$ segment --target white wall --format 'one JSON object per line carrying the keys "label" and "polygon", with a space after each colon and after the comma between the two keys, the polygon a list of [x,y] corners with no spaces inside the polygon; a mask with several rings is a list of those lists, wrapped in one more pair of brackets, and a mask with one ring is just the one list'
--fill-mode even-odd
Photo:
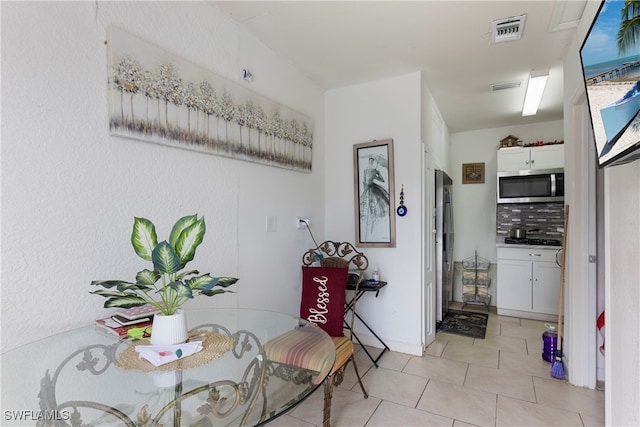
{"label": "white wall", "polygon": [[[322,239],[355,241],[353,148],[354,144],[390,138],[394,140],[395,174],[395,194],[392,206],[394,211],[398,202],[400,190],[403,184],[408,214],[404,217],[396,217],[396,248],[364,248],[370,262],[370,268],[379,267],[382,280],[388,281],[389,285],[381,291],[379,296],[367,295],[358,302],[358,310],[373,329],[394,350],[421,355],[421,194],[421,160],[420,121],[421,85],[420,72],[328,91],[325,96],[326,112],[326,226],[326,235],[316,236],[318,243]],[[368,341],[373,345],[380,345],[373,341]],[[363,331],[361,337],[368,335]]]}
{"label": "white wall", "polygon": [[640,183],[640,160],[633,163],[608,169],[605,173],[605,234],[607,238],[605,249],[606,275],[605,304],[606,316],[606,376],[605,397],[606,421],[607,425],[628,426],[640,426],[640,262]]}
{"label": "white wall", "polygon": [[[570,211],[567,238],[567,252],[565,286],[565,301],[571,302],[565,305],[565,336],[563,352],[568,366],[568,378],[572,384],[594,388],[597,379],[604,380],[605,375],[603,367],[604,361],[597,350],[596,329],[596,319],[603,305],[598,306],[597,296],[604,294],[605,280],[598,284],[597,279],[596,263],[589,263],[589,255],[604,254],[596,248],[596,226],[601,232],[604,224],[602,218],[596,220],[597,215],[596,200],[603,200],[602,195],[594,196],[596,189],[596,155],[579,52],[585,34],[591,23],[591,19],[597,9],[598,4],[589,3],[584,13],[585,19],[580,23],[575,38],[564,59],[564,91],[565,133],[568,143],[565,152],[565,176],[574,177],[565,189],[567,194],[566,203],[571,207]],[[605,269],[604,256],[598,258],[598,268],[601,272]],[[600,234],[599,238],[606,240],[606,236]]]}
{"label": "white wall", "polygon": [[[300,289],[300,256],[309,243],[308,234],[295,229],[295,216],[311,216],[317,234],[324,235],[324,98],[320,89],[205,2],[2,2],[2,335],[2,351],[65,330],[89,324],[110,312],[102,308],[105,299],[89,294],[92,279],[130,279],[147,265],[133,254],[129,240],[134,215],[153,219],[161,235],[166,235],[176,218],[197,212],[206,218],[208,232],[191,265],[214,274],[238,276],[237,293],[194,301],[194,306],[238,305],[298,313]],[[242,68],[249,67],[255,78],[248,88],[315,119],[313,174],[305,174],[183,150],[109,136],[107,108],[105,28],[111,23],[211,71],[239,83]],[[267,215],[277,216],[277,232],[265,232]]]}
{"label": "white wall", "polygon": [[425,144],[426,151],[432,158],[436,169],[442,170],[450,175],[450,137],[448,128],[443,119],[429,87],[423,74],[421,89],[422,93],[421,100],[421,113],[422,117],[421,126],[421,130],[422,140]]}

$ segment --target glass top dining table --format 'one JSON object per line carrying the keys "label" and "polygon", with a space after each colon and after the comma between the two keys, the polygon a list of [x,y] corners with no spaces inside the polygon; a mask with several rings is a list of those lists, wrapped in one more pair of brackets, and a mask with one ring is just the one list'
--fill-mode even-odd
{"label": "glass top dining table", "polygon": [[335,348],[331,339],[322,329],[303,319],[275,312],[244,309],[185,309],[190,335],[228,343],[217,351],[200,352],[179,360],[180,365],[163,365],[156,368],[145,360],[130,356],[136,354],[132,346],[149,344],[144,341],[122,340],[99,330],[96,326],[87,326],[42,339],[2,354],[2,425],[82,426],[250,426],[264,424],[297,405],[315,390],[329,373],[335,360]]}

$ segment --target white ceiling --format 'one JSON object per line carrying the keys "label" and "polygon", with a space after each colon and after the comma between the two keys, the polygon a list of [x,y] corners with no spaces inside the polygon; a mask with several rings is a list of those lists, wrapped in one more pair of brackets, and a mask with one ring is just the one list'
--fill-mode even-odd
{"label": "white ceiling", "polygon": [[[562,60],[586,5],[586,0],[476,1],[211,1],[212,5],[226,13],[270,48],[326,90],[349,85],[421,71],[451,132],[497,127],[562,119],[563,88]],[[548,69],[551,75],[537,116],[522,118],[521,111],[529,71]],[[493,21],[526,13],[526,22],[521,40],[490,44],[489,38]],[[520,88],[490,92],[490,84],[521,80]],[[251,69],[255,79],[260,79],[259,73]]]}

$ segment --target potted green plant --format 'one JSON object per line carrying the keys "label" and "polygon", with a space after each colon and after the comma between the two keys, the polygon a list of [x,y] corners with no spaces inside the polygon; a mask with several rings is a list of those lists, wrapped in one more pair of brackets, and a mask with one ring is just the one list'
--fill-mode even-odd
{"label": "potted green plant", "polygon": [[89,292],[108,298],[104,304],[104,308],[129,308],[149,304],[157,308],[160,313],[154,316],[154,324],[152,328],[152,343],[160,345],[159,339],[154,340],[154,334],[159,328],[157,323],[166,321],[162,316],[177,316],[184,325],[184,331],[180,330],[176,339],[186,338],[186,324],[181,308],[183,304],[199,295],[211,296],[229,291],[225,288],[237,282],[238,278],[228,277],[213,277],[209,274],[199,275],[199,270],[183,270],[188,262],[193,260],[197,247],[202,243],[206,230],[204,217],[199,218],[194,214],[179,219],[172,228],[168,241],[158,242],[155,226],[149,219],[135,217],[131,237],[131,242],[136,254],[146,261],[152,261],[153,269],[145,269],[137,273],[135,283],[119,280],[93,280],[90,285],[105,288]]}

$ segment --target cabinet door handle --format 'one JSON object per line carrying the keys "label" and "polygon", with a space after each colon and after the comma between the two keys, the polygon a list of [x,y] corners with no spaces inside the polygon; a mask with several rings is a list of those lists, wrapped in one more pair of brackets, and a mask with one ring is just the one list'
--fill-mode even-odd
{"label": "cabinet door handle", "polygon": [[527,160],[526,159],[525,164],[529,164],[529,160]]}
{"label": "cabinet door handle", "polygon": [[543,255],[539,253],[538,253],[530,253],[529,256],[534,256],[539,257]]}

